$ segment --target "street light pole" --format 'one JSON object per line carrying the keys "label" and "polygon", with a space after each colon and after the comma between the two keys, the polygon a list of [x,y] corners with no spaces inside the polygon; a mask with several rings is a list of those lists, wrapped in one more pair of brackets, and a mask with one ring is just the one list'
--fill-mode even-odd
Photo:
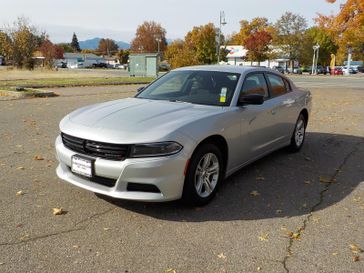
{"label": "street light pole", "polygon": [[218,46],[217,53],[218,57],[217,55],[218,65],[220,62],[220,54],[221,38],[221,30],[222,26],[226,25],[227,24],[225,20],[225,15],[224,11],[220,11],[219,25],[218,40]]}
{"label": "street light pole", "polygon": [[311,70],[312,75],[317,74],[317,67],[318,63],[319,51],[320,46],[321,45],[317,44],[313,47],[314,52],[313,59],[312,72]]}

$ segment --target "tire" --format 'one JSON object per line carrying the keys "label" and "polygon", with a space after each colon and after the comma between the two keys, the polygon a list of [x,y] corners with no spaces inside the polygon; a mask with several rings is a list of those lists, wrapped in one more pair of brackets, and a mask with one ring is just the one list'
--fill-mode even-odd
{"label": "tire", "polygon": [[307,122],[305,118],[302,113],[299,116],[295,125],[294,131],[291,138],[291,142],[289,146],[289,150],[292,152],[299,152],[302,147],[304,143],[305,139],[306,128]]}
{"label": "tire", "polygon": [[223,159],[221,151],[213,144],[207,143],[197,148],[191,158],[185,178],[182,200],[185,204],[195,206],[202,206],[208,203],[215,195],[219,185],[223,177]]}

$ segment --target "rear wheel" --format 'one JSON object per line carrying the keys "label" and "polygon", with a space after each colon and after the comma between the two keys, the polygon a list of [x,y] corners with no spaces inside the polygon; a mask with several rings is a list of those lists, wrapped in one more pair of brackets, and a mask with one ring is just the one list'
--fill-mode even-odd
{"label": "rear wheel", "polygon": [[293,152],[298,152],[302,147],[304,143],[305,138],[306,126],[307,122],[303,114],[300,114],[297,120],[293,134],[291,138],[291,142],[289,146],[290,150]]}
{"label": "rear wheel", "polygon": [[192,157],[186,174],[182,199],[186,203],[192,205],[202,205],[206,204],[214,197],[223,174],[222,155],[219,149],[213,144],[207,143],[197,148]]}

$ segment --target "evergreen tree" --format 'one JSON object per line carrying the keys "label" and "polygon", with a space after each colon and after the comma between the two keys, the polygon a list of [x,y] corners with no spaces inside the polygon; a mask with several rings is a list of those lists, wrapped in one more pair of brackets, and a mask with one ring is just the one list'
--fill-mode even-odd
{"label": "evergreen tree", "polygon": [[79,45],[78,39],[75,33],[73,33],[72,41],[71,44],[70,44],[74,52],[80,52],[81,50],[81,49]]}

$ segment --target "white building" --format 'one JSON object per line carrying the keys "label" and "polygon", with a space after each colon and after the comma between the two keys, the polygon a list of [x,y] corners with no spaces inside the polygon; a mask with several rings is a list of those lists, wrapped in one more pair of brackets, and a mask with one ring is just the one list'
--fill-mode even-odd
{"label": "white building", "polygon": [[257,62],[245,61],[248,50],[243,47],[244,46],[238,45],[231,45],[221,48],[227,51],[228,51],[227,58],[227,64],[230,65],[251,66],[251,65],[255,66],[259,66],[258,65],[272,68],[276,66],[279,66],[285,68],[285,69],[289,67],[289,59],[284,57],[270,60],[268,60],[261,62]]}

